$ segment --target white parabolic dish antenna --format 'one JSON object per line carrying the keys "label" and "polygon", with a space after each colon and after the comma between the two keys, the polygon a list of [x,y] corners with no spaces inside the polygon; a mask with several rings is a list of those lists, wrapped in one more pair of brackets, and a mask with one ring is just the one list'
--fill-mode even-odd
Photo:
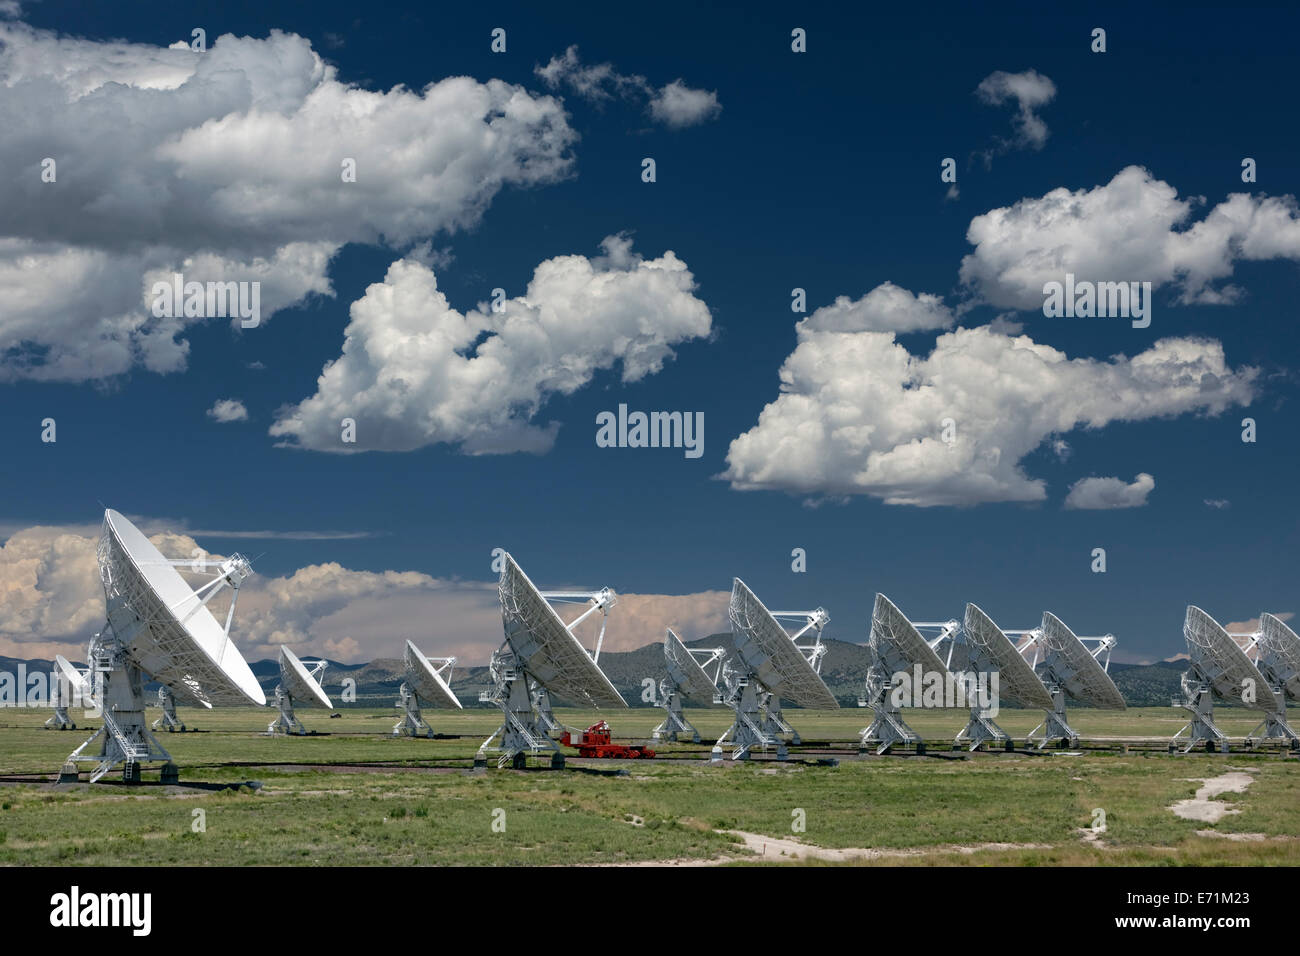
{"label": "white parabolic dish antenna", "polygon": [[499,587],[505,637],[522,669],[549,691],[578,705],[627,708],[627,703],[549,603],[511,556],[506,554]]}
{"label": "white parabolic dish antenna", "polygon": [[106,596],[108,620],[116,636],[127,646],[129,655],[140,668],[155,679],[174,688],[185,688],[198,701],[211,704],[266,704],[265,694],[244,658],[206,606],[172,565],[129,520],[113,510],[106,510],[98,553],[101,577]]}
{"label": "white parabolic dish antenna", "polygon": [[693,657],[675,632],[670,627],[666,633],[664,647],[665,663],[668,674],[682,694],[700,702],[711,703],[716,692],[715,684],[697,660]]}
{"label": "white parabolic dish antenna", "polygon": [[971,668],[984,672],[996,672],[999,676],[999,694],[1020,701],[1026,706],[1050,709],[1054,706],[1050,693],[1004,632],[978,606],[968,603],[965,610],[964,632],[971,651]]}
{"label": "white parabolic dish antenna", "polygon": [[449,708],[463,709],[462,705],[454,693],[429,660],[412,641],[408,640],[405,647],[404,658],[406,678],[420,697],[434,706]]}
{"label": "white parabolic dish antenna", "polygon": [[1101,709],[1127,709],[1122,695],[1107,672],[1072,630],[1050,612],[1044,612],[1042,626],[1042,641],[1047,650],[1045,664],[1052,675],[1061,682],[1061,688],[1072,698]]}
{"label": "white parabolic dish antenna", "polygon": [[903,671],[911,672],[917,663],[921,665],[923,673],[947,674],[947,668],[929,644],[903,612],[883,594],[877,592],[868,644],[874,651],[886,676]]}
{"label": "white parabolic dish antenna", "polygon": [[299,658],[288,647],[281,645],[279,660],[283,688],[295,702],[315,704],[326,709],[333,709],[332,702],[319,683],[308,671]]}
{"label": "white parabolic dish antenna", "polygon": [[[1186,613],[1184,632],[1192,665],[1198,671],[1201,678],[1210,684],[1214,693],[1222,698],[1240,701],[1248,708],[1266,712],[1277,712],[1277,704],[1263,676],[1242,649],[1221,625],[1199,607],[1189,606]],[[1243,688],[1251,685],[1255,690],[1252,701],[1243,699]]]}
{"label": "white parabolic dish antenna", "polygon": [[839,709],[838,701],[783,627],[744,582],[735,578],[729,613],[734,625],[733,636],[736,651],[754,676],[775,695],[808,709]]}
{"label": "white parabolic dish antenna", "polygon": [[1261,624],[1259,636],[1260,658],[1260,669],[1268,671],[1270,676],[1282,686],[1287,696],[1293,699],[1300,699],[1300,638],[1288,625],[1272,614],[1265,613],[1261,615]]}

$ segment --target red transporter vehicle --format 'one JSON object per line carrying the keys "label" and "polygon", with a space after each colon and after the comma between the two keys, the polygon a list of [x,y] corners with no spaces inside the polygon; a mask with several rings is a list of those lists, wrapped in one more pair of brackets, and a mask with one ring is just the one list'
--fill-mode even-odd
{"label": "red transporter vehicle", "polygon": [[610,728],[604,719],[586,729],[577,741],[573,741],[571,733],[567,729],[561,738],[562,745],[577,748],[580,756],[585,757],[634,759],[641,758],[653,758],[656,752],[641,745],[629,746],[612,744]]}

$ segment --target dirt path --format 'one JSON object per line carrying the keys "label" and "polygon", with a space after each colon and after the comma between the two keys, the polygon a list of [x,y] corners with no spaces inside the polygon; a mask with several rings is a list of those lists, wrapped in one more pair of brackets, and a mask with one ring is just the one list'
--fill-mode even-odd
{"label": "dirt path", "polygon": [[1204,785],[1197,789],[1193,798],[1175,802],[1169,809],[1181,818],[1212,824],[1216,823],[1225,816],[1242,812],[1230,803],[1213,799],[1223,793],[1244,793],[1254,779],[1251,775],[1243,772],[1228,772],[1213,778],[1190,778],[1195,782],[1200,782]]}

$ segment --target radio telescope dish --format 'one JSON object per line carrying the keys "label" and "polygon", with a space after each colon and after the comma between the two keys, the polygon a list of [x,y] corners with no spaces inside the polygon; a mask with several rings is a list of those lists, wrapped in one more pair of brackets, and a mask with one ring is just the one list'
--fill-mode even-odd
{"label": "radio telescope dish", "polygon": [[[1110,651],[1117,643],[1113,636],[1080,638],[1051,612],[1045,612],[1040,627],[1028,633],[1029,639],[1020,650],[1025,657],[1032,650],[1034,654],[1030,667],[1037,665],[1040,649],[1043,653],[1043,671],[1041,678],[1052,697],[1053,707],[1047,711],[1044,721],[1027,736],[1033,743],[1039,730],[1044,730],[1038,746],[1041,750],[1050,740],[1060,740],[1074,747],[1079,736],[1067,722],[1065,707],[1066,696],[1100,709],[1126,709],[1125,700],[1107,673]],[[1095,644],[1095,650],[1090,649],[1085,641]],[[1105,654],[1104,665],[1098,658]]]}
{"label": "radio telescope dish", "polygon": [[896,674],[906,674],[910,687],[917,668],[925,680],[925,675],[937,675],[946,682],[951,675],[933,648],[956,630],[956,622],[940,625],[941,633],[932,645],[898,607],[883,594],[877,592],[873,609],[868,646],[873,660],[866,679],[867,698],[859,702],[872,708],[875,716],[872,724],[860,733],[861,747],[876,744],[878,754],[888,753],[895,745],[915,744],[918,753],[926,752],[922,739],[902,718],[893,699]]}
{"label": "radio telescope dish", "polygon": [[[965,612],[963,632],[973,678],[985,674],[999,676],[999,696],[1015,698],[1027,706],[1048,709],[1053,707],[1052,696],[1006,634],[976,605],[968,603]],[[954,740],[958,743],[969,742],[971,751],[977,749],[987,742],[1001,742],[1010,750],[1013,742],[981,705],[972,687],[970,705],[970,721]],[[992,694],[991,677],[985,693]]]}
{"label": "radio telescope dish", "polygon": [[1286,717],[1286,704],[1288,697],[1295,698],[1300,690],[1300,637],[1273,614],[1263,613],[1260,618],[1260,626],[1257,632],[1247,635],[1249,642],[1245,650],[1256,666],[1268,683],[1267,687],[1276,708],[1265,713],[1263,721],[1246,739],[1247,748],[1252,748],[1257,739],[1279,738],[1290,741],[1291,750],[1300,750],[1300,736],[1288,723]]}
{"label": "radio telescope dish", "polygon": [[1274,711],[1278,708],[1270,695],[1256,693],[1253,700],[1243,699],[1243,691],[1250,680],[1257,689],[1267,686],[1267,682],[1242,649],[1219,623],[1198,607],[1189,606],[1185,621],[1184,632],[1193,669],[1199,673],[1201,679],[1209,683],[1214,693],[1222,698],[1238,701],[1248,708],[1261,711]]}
{"label": "radio telescope dish", "polygon": [[[76,781],[76,762],[97,762],[89,778],[94,783],[117,764],[125,764],[125,780],[138,783],[141,763],[164,761],[163,782],[177,780],[176,765],[144,724],[143,674],[174,689],[182,688],[202,704],[266,704],[265,694],[229,635],[240,584],[252,573],[248,561],[237,553],[222,561],[206,559],[167,560],[125,516],[106,509],[97,554],[108,625],[91,643],[89,665],[99,677],[104,726],[70,756],[59,780]],[[224,627],[212,616],[207,603],[228,585],[233,592]],[[177,572],[177,566],[214,574],[211,580],[196,591]],[[83,754],[96,739],[103,739],[99,755]]]}
{"label": "radio telescope dish", "polygon": [[[808,709],[839,709],[839,703],[820,677],[820,663],[826,649],[820,642],[820,629],[830,619],[823,609],[779,615],[783,617],[811,619],[793,638],[745,584],[738,577],[734,582],[729,612],[734,626],[733,636],[736,652],[765,687],[780,697]],[[810,629],[814,630],[815,644],[801,648],[796,640]],[[814,627],[810,621],[817,617],[821,626]]]}
{"label": "radio telescope dish", "polygon": [[[552,692],[582,707],[628,707],[625,701],[597,664],[610,608],[617,604],[616,594],[608,588],[590,592],[540,592],[510,554],[503,554],[499,588],[505,639],[489,664],[494,688],[481,694],[480,701],[499,705],[506,719],[501,727],[481,747],[475,764],[485,765],[487,750],[501,751],[498,767],[510,763],[519,770],[526,766],[526,754],[550,750],[552,767],[563,767],[564,755],[541,723],[551,723],[549,696]],[[575,635],[575,628],[599,611],[603,618],[595,649],[590,653]],[[552,606],[552,602],[584,603],[588,608],[566,626]],[[500,747],[492,744],[500,736]]]}
{"label": "radio telescope dish", "polygon": [[[732,627],[732,648],[721,664],[722,702],[732,709],[736,719],[715,745],[712,752],[712,762],[722,762],[722,744],[734,733],[733,759],[747,760],[755,745],[764,750],[775,745],[777,759],[786,760],[789,751],[781,737],[786,735],[795,746],[802,742],[797,732],[784,720],[780,704],[782,697],[808,709],[838,709],[839,703],[820,678],[821,661],[827,650],[819,635],[830,618],[823,607],[810,611],[770,612],[744,583],[735,577],[728,612]],[[788,633],[778,619],[790,620],[797,629],[794,634]],[[801,645],[798,641],[810,634],[813,642]]]}
{"label": "radio telescope dish", "polygon": [[407,735],[433,737],[433,730],[423,718],[420,705],[421,700],[434,707],[464,709],[449,685],[450,676],[456,662],[455,657],[437,659],[438,667],[409,639],[404,650],[404,671],[405,679],[400,688],[398,704],[404,708],[404,716],[394,728],[393,736]]}
{"label": "radio telescope dish", "polygon": [[[132,523],[115,511],[107,510],[99,546],[100,571],[108,605],[108,620],[116,635],[127,643],[128,654],[144,672],[163,684],[186,687],[197,700],[229,705],[266,704],[265,694],[227,632],[208,609],[207,602],[220,586],[205,597],[191,588],[176,570],[177,565],[199,569],[217,562],[166,559]],[[226,575],[219,579],[237,587],[251,571],[246,560],[235,554],[222,565]]]}
{"label": "radio telescope dish", "polygon": [[1004,632],[975,604],[967,604],[964,631],[971,650],[971,664],[975,670],[1000,673],[1001,694],[1020,701],[1028,706],[1051,707],[1051,697],[1046,688]]}
{"label": "radio telescope dish", "polygon": [[1300,636],[1281,620],[1272,614],[1266,612],[1260,616],[1260,631],[1258,637],[1259,656],[1257,663],[1260,670],[1274,683],[1283,689],[1287,697],[1293,700],[1300,700]]}
{"label": "radio telescope dish", "polygon": [[[725,648],[691,649],[686,647],[672,629],[668,628],[665,633],[664,651],[667,676],[660,684],[659,705],[666,710],[666,718],[653,732],[653,738],[676,741],[679,734],[688,733],[696,744],[701,740],[698,730],[686,720],[681,710],[681,701],[684,696],[701,703],[712,703],[718,693],[716,685]],[[711,678],[705,668],[714,667],[714,674]]]}
{"label": "radio telescope dish", "polygon": [[1285,724],[1285,710],[1270,691],[1266,680],[1243,650],[1221,625],[1199,607],[1188,606],[1183,629],[1189,656],[1189,666],[1182,676],[1183,699],[1178,704],[1191,713],[1191,720],[1170,740],[1171,751],[1181,743],[1184,733],[1189,738],[1184,753],[1201,743],[1211,750],[1219,744],[1226,753],[1229,740],[1214,722],[1214,697],[1241,702],[1245,707],[1264,712]]}
{"label": "radio telescope dish", "polygon": [[268,727],[268,733],[302,735],[308,733],[294,713],[294,703],[319,706],[329,710],[333,709],[332,702],[318,682],[328,663],[323,659],[312,662],[309,669],[287,646],[281,645],[279,657],[280,681],[275,692],[275,701],[280,711],[279,715]]}

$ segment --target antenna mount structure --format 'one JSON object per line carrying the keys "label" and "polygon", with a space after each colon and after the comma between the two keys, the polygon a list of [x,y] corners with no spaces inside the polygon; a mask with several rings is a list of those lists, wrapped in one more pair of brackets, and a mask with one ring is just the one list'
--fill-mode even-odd
{"label": "antenna mount structure", "polygon": [[311,662],[302,662],[288,647],[281,645],[279,662],[281,678],[275,690],[274,699],[279,712],[277,716],[268,726],[267,733],[273,735],[305,736],[308,732],[295,714],[294,703],[313,704],[332,710],[333,705],[318,681],[326,669],[327,661],[322,659]]}
{"label": "antenna mount structure", "polygon": [[[605,635],[609,610],[617,604],[617,596],[610,588],[580,592],[566,591],[540,592],[509,554],[504,555],[499,587],[505,640],[489,662],[493,688],[480,694],[480,701],[500,707],[504,723],[480,746],[474,765],[486,766],[487,752],[498,753],[497,767],[525,768],[529,754],[549,753],[551,768],[563,768],[566,758],[551,736],[551,729],[561,727],[551,711],[549,694],[553,691],[565,699],[591,706],[628,706],[597,664]],[[588,651],[575,636],[575,629],[598,613],[602,616],[595,651]],[[587,608],[566,626],[554,609],[556,603],[586,604]]]}
{"label": "antenna mount structure", "polygon": [[1192,718],[1172,739],[1169,746],[1172,753],[1187,741],[1181,752],[1187,753],[1199,745],[1210,751],[1229,752],[1229,739],[1216,724],[1214,718],[1215,696],[1228,700],[1236,700],[1248,708],[1263,712],[1268,730],[1285,737],[1290,730],[1285,721],[1285,700],[1274,693],[1267,680],[1244,650],[1214,618],[1196,606],[1189,606],[1185,615],[1184,632],[1189,654],[1188,668],[1181,677],[1183,699],[1174,699],[1173,704],[1188,711]]}
{"label": "antenna mount structure", "polygon": [[432,738],[434,734],[432,728],[424,719],[421,708],[421,699],[432,706],[450,707],[462,710],[462,705],[450,687],[456,657],[427,658],[412,641],[407,640],[404,656],[404,672],[406,678],[401,685],[397,705],[404,709],[403,716],[393,729],[393,737],[405,735]]}
{"label": "antenna mount structure", "polygon": [[[743,581],[736,577],[729,605],[733,647],[721,664],[720,701],[733,711],[734,721],[712,748],[711,762],[718,763],[723,759],[724,746],[731,737],[732,760],[748,760],[755,746],[764,752],[774,747],[778,761],[789,758],[785,736],[795,746],[802,742],[797,732],[785,721],[779,704],[782,698],[811,709],[838,709],[839,704],[820,677],[821,662],[828,648],[821,641],[821,632],[830,619],[824,607],[808,611],[769,611]],[[795,632],[788,632],[782,621],[791,622]]]}
{"label": "antenna mount structure", "polygon": [[163,712],[161,717],[157,718],[152,725],[153,730],[159,730],[160,726],[170,732],[185,732],[185,724],[177,716],[175,695],[167,685],[160,685],[158,689],[158,701]]}
{"label": "antenna mount structure", "polygon": [[657,705],[666,711],[665,719],[653,730],[653,739],[677,741],[680,735],[689,735],[693,743],[701,743],[699,731],[682,714],[682,698],[693,698],[700,702],[712,703],[718,694],[717,687],[725,651],[724,647],[688,649],[670,627],[666,634],[664,646],[666,677],[660,681]]}
{"label": "antenna mount structure", "polygon": [[[265,704],[265,696],[250,669],[229,638],[239,586],[252,572],[247,560],[237,554],[223,560],[167,560],[127,518],[107,509],[97,549],[99,572],[105,595],[107,625],[89,644],[89,668],[103,726],[70,755],[60,775],[61,781],[77,779],[76,763],[95,763],[89,779],[93,783],[121,764],[126,782],[139,782],[142,763],[164,762],[163,782],[176,782],[177,767],[146,724],[143,686],[147,675],[167,685],[183,684],[199,704],[210,707],[214,701]],[[207,609],[211,598],[228,586],[234,592],[223,628]],[[196,572],[210,572],[213,578],[194,591],[175,569],[183,565]],[[88,752],[98,742],[98,753]]]}
{"label": "antenna mount structure", "polygon": [[[934,674],[946,680],[949,671],[935,650],[945,642],[951,643],[960,629],[960,622],[913,623],[886,596],[878,593],[873,611],[868,648],[873,658],[865,682],[866,694],[858,703],[872,709],[874,716],[872,724],[860,733],[860,748],[866,750],[875,745],[877,755],[889,754],[895,746],[915,746],[917,754],[925,754],[924,741],[903,719],[894,697],[897,674],[911,681],[915,667],[923,674]],[[928,639],[921,633],[922,629],[937,631],[937,636]],[[912,706],[919,706],[919,702],[913,701]]]}
{"label": "antenna mount structure", "polygon": [[[964,642],[967,648],[972,679],[977,673],[990,675],[997,674],[1000,679],[999,697],[1003,695],[1014,698],[1029,706],[1050,709],[1054,707],[1052,696],[1009,638],[978,606],[967,603],[962,630]],[[969,722],[954,740],[954,748],[967,743],[972,752],[986,744],[1001,743],[1007,751],[1015,747],[1009,735],[996,724],[992,710],[986,708],[972,682],[968,680]]]}
{"label": "antenna mount structure", "polygon": [[1112,634],[1095,637],[1078,637],[1054,614],[1045,611],[1040,627],[1024,632],[1008,631],[1007,634],[1023,634],[1024,639],[1018,649],[1035,671],[1042,664],[1041,680],[1051,696],[1053,706],[1045,711],[1045,718],[1027,737],[1028,743],[1042,750],[1053,740],[1061,746],[1078,747],[1079,735],[1068,722],[1065,709],[1067,696],[1099,709],[1123,710],[1127,705],[1108,673],[1111,652],[1118,642]]}

